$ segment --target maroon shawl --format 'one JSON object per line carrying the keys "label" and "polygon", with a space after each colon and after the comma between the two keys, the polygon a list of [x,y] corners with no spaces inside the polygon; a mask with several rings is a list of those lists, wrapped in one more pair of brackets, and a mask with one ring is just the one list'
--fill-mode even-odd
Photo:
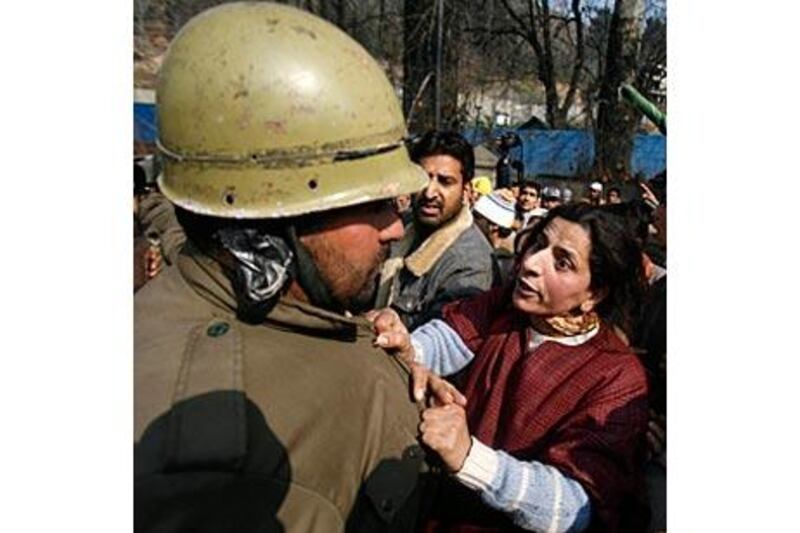
{"label": "maroon shawl", "polygon": [[[592,501],[592,531],[634,531],[647,516],[639,503],[642,499],[640,471],[647,420],[647,393],[645,373],[639,361],[626,345],[605,325],[588,341],[578,346],[567,346],[548,340],[531,352],[527,348],[531,334],[527,317],[513,308],[506,290],[498,288],[473,298],[452,303],[443,309],[443,318],[460,336],[476,357],[459,377],[459,386],[468,399],[467,416],[471,434],[488,446],[504,451],[520,460],[535,460],[552,466],[581,483]],[[512,525],[506,517],[482,504],[469,490],[451,481],[445,484],[434,513],[436,518],[425,528],[430,531],[481,531],[507,529]]]}

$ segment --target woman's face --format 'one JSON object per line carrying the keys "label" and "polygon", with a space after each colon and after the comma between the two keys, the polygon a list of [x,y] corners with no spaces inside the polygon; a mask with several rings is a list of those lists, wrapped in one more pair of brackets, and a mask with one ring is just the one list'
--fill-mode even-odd
{"label": "woman's face", "polygon": [[588,231],[578,224],[556,216],[538,237],[537,242],[532,244],[523,255],[512,298],[514,306],[522,312],[539,316],[559,316],[579,306],[584,313],[592,310],[598,301],[589,287],[591,282],[590,265],[591,241]]}

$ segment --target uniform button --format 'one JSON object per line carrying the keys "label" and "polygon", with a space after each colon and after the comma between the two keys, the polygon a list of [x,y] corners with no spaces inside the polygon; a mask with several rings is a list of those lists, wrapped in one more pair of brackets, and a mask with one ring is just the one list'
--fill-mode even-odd
{"label": "uniform button", "polygon": [[421,456],[422,449],[413,446],[408,448],[405,452],[405,458],[412,459],[414,459]]}
{"label": "uniform button", "polygon": [[207,330],[207,335],[211,337],[218,337],[225,334],[230,329],[230,325],[226,322],[222,321],[220,322],[216,322],[210,325]]}

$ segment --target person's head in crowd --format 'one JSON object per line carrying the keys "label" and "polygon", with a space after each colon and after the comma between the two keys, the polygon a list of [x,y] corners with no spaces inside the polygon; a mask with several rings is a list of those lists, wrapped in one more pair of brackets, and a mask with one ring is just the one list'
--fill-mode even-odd
{"label": "person's head in crowd", "polygon": [[574,194],[573,193],[572,189],[568,187],[564,187],[562,191],[562,204],[569,204],[572,202]]}
{"label": "person's head in crowd", "polygon": [[599,318],[629,334],[631,322],[641,301],[645,285],[641,259],[642,249],[633,227],[626,217],[601,207],[580,203],[556,207],[549,212],[543,221],[526,232],[525,238],[518,241],[517,280],[513,288],[512,301],[516,308],[537,318],[546,319],[561,317],[572,322],[591,317],[596,312]]}
{"label": "person's head in crowd", "polygon": [[423,168],[429,177],[429,184],[417,194],[414,203],[414,216],[419,229],[429,232],[433,231],[457,215],[468,200],[470,182],[474,174],[474,148],[458,133],[447,131],[428,131],[412,147],[411,158]]}
{"label": "person's head in crowd", "polygon": [[406,194],[395,197],[394,201],[396,210],[400,214],[407,212],[411,207],[411,195]]}
{"label": "person's head in crowd", "polygon": [[480,198],[473,208],[475,223],[495,249],[500,241],[507,238],[512,234],[516,218],[515,207],[509,193],[504,195],[504,190],[499,190]]}
{"label": "person's head in crowd", "polygon": [[516,206],[519,212],[526,213],[540,206],[540,198],[541,186],[537,183],[533,181],[526,181],[521,184]]}
{"label": "person's head in crowd", "polygon": [[621,193],[620,189],[616,187],[610,187],[607,192],[606,199],[607,203],[612,204],[618,204],[622,202]]}
{"label": "person's head in crowd", "polygon": [[540,206],[549,210],[561,205],[562,199],[561,191],[558,187],[552,186],[545,186],[541,192],[541,201]]}
{"label": "person's head in crowd", "polygon": [[542,207],[538,207],[530,211],[528,219],[526,224],[524,229],[532,226],[537,224],[547,216],[548,210]]}
{"label": "person's head in crowd", "polygon": [[478,176],[471,180],[470,202],[473,207],[480,197],[490,194],[493,189],[492,180],[487,176]]}
{"label": "person's head in crowd", "polygon": [[664,251],[658,239],[658,233],[655,229],[655,224],[658,218],[658,208],[640,198],[617,204],[607,204],[603,206],[610,212],[625,217],[632,231],[635,235],[643,251],[645,270],[650,263],[655,263],[662,267],[666,266]]}
{"label": "person's head in crowd", "polygon": [[590,184],[589,191],[589,200],[592,205],[600,205],[603,201],[603,185],[599,181],[595,181]]}

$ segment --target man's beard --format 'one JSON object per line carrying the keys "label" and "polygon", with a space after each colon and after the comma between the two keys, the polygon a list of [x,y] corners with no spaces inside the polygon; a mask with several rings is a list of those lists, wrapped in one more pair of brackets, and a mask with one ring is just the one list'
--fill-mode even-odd
{"label": "man's beard", "polygon": [[329,257],[326,264],[336,264],[338,268],[333,271],[320,271],[323,281],[327,286],[333,297],[344,309],[354,314],[358,314],[374,308],[383,263],[389,254],[389,245],[382,246],[374,260],[374,264],[366,274],[357,281],[362,281],[356,290],[348,291],[354,293],[346,296],[335,290],[337,286],[335,278],[345,277],[349,274],[353,275],[352,269],[348,265],[347,256],[337,250],[333,259]]}
{"label": "man's beard", "polygon": [[360,292],[348,300],[346,307],[352,314],[359,314],[375,308],[375,301],[380,282],[380,268],[376,268],[374,272],[370,274],[369,278]]}
{"label": "man's beard", "polygon": [[[437,200],[425,201],[421,195],[417,199],[414,210],[414,219],[420,229],[427,233],[434,231],[452,218],[457,214],[461,207],[453,213],[447,213],[445,209],[445,204]],[[420,210],[425,206],[429,206],[438,208],[438,215],[434,218],[428,215],[423,215]]]}
{"label": "man's beard", "polygon": [[376,298],[380,283],[382,266],[389,254],[389,245],[383,246],[376,259],[376,265],[368,274],[360,291],[346,302],[346,309],[355,314],[363,313],[374,308]]}

